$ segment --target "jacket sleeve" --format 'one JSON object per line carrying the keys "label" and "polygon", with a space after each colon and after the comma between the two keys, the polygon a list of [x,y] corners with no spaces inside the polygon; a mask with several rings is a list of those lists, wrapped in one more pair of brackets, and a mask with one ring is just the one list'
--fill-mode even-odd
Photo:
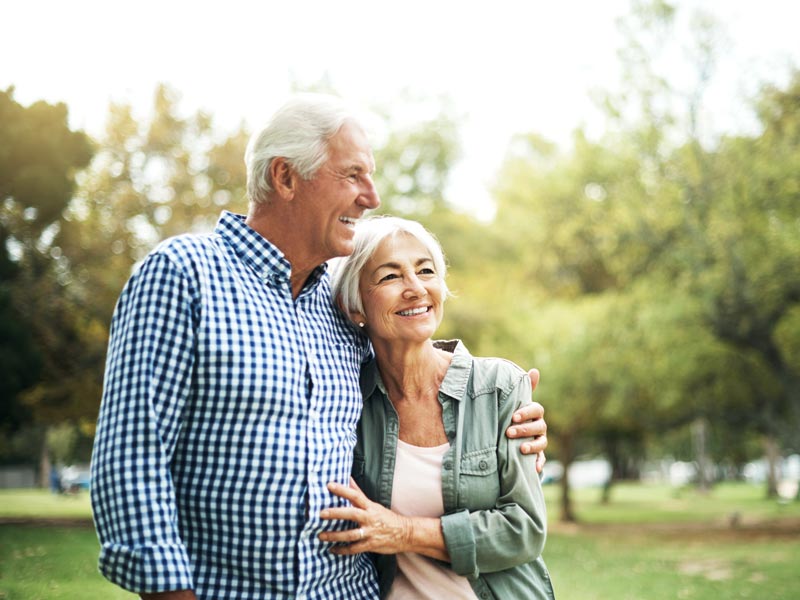
{"label": "jacket sleeve", "polygon": [[118,585],[135,592],[155,592],[194,588],[188,555],[179,534],[175,492],[170,465],[181,428],[182,413],[190,393],[195,349],[195,334],[191,286],[187,277],[163,254],[152,254],[130,279],[120,297],[112,321],[102,400],[92,458],[92,506],[96,529],[102,547],[99,562],[101,574]]}
{"label": "jacket sleeve", "polygon": [[514,367],[514,378],[507,390],[498,389],[497,454],[500,491],[493,509],[472,511],[462,510],[442,517],[443,534],[451,560],[451,567],[457,574],[473,578],[480,574],[505,570],[534,560],[542,554],[546,536],[546,508],[539,478],[535,467],[536,455],[523,455],[520,451],[521,441],[508,439],[504,432],[511,422],[511,416],[516,409],[531,402],[531,386],[527,374]]}

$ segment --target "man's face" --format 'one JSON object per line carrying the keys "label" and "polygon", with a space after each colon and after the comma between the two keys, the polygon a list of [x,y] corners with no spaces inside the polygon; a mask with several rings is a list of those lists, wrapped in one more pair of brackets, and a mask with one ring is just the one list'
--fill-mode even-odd
{"label": "man's face", "polygon": [[380,200],[372,178],[375,166],[370,146],[363,131],[356,124],[346,123],[328,143],[328,159],[309,181],[300,181],[295,199],[303,214],[304,225],[302,229],[311,253],[319,264],[334,257],[352,254],[355,222],[368,210],[380,206]]}

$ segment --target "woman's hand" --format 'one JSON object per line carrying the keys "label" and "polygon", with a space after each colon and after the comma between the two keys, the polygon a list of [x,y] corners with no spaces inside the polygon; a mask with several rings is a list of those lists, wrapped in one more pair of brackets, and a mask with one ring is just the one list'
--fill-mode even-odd
{"label": "woman's hand", "polygon": [[352,479],[349,488],[340,484],[331,482],[327,487],[331,493],[349,501],[352,506],[325,509],[319,514],[322,520],[344,520],[358,523],[358,528],[341,531],[328,531],[318,534],[321,541],[346,544],[331,548],[331,552],[342,555],[349,555],[366,552],[374,552],[384,554],[391,554],[408,551],[411,545],[410,540],[412,527],[411,518],[400,515],[368,499]]}

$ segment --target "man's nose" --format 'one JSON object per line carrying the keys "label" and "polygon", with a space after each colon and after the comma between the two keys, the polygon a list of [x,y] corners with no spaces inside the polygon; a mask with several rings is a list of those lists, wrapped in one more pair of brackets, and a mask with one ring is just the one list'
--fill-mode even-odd
{"label": "man's nose", "polygon": [[371,177],[365,177],[364,179],[363,188],[358,198],[358,204],[367,209],[374,209],[380,206],[381,201],[376,187]]}

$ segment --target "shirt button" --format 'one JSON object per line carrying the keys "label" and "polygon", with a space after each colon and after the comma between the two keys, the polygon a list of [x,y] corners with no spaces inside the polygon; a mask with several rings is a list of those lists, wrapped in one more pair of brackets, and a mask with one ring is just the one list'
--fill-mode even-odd
{"label": "shirt button", "polygon": [[319,418],[319,413],[316,409],[313,409],[309,410],[309,418],[313,420],[318,420]]}

